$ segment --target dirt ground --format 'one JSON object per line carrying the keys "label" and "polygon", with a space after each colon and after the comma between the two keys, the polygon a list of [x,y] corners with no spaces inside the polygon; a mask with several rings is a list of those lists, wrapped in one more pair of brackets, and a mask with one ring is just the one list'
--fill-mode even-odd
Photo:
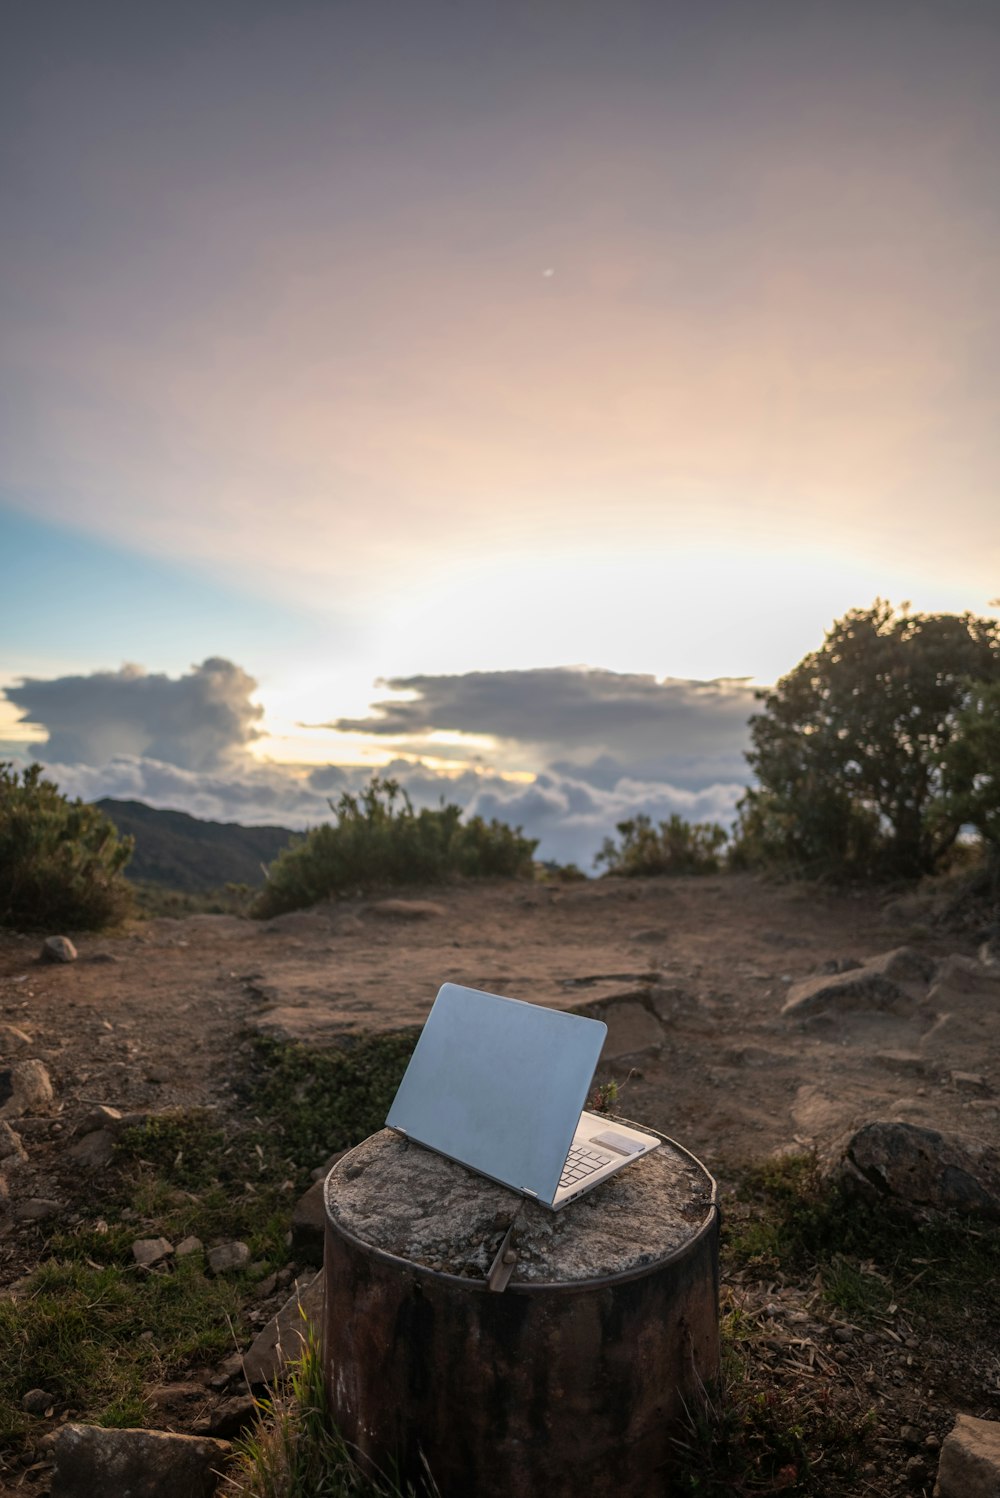
{"label": "dirt ground", "polygon": [[[676,1138],[718,1170],[789,1144],[825,1146],[853,1122],[878,1117],[970,1130],[994,1142],[1000,1132],[1000,1036],[973,983],[933,984],[914,1015],[862,1010],[803,1025],[780,1013],[793,984],[825,969],[910,944],[934,960],[977,951],[975,935],[956,937],[916,923],[899,901],[858,898],[738,875],[700,880],[603,881],[554,888],[511,884],[415,892],[396,900],[348,902],[258,923],[218,915],[153,920],[118,937],[78,936],[79,961],[69,965],[40,963],[38,937],[0,936],[0,1054],[41,1058],[53,1079],[60,1116],[49,1127],[56,1135],[99,1102],[126,1110],[225,1104],[238,1040],[250,1028],[324,1045],[337,1035],[421,1024],[442,981],[454,981],[535,1002],[598,1013],[610,1023],[601,1072],[629,1079],[619,1107]],[[952,1073],[983,1076],[983,1087],[954,1079]]]}
{"label": "dirt ground", "polygon": [[[114,936],[74,936],[80,959],[68,965],[39,961],[40,938],[0,935],[0,1067],[28,1056],[41,1059],[50,1074],[56,1099],[43,1118],[16,1122],[30,1144],[31,1166],[17,1190],[64,1200],[75,1188],[84,1201],[94,1183],[66,1174],[65,1144],[83,1116],[98,1103],[127,1111],[199,1106],[231,1107],[245,1039],[252,1030],[323,1044],[340,1035],[421,1023],[446,979],[544,1004],[599,1014],[610,1026],[602,1073],[625,1082],[617,1111],[669,1134],[700,1157],[725,1186],[742,1163],[793,1146],[826,1150],[850,1127],[878,1117],[954,1129],[1000,1145],[1000,1031],[971,972],[979,935],[956,935],[920,921],[919,902],[843,894],[731,875],[710,879],[611,880],[562,885],[499,884],[401,892],[395,900],[356,900],[256,923],[222,915],[152,920]],[[906,945],[940,966],[901,1012],[863,1006],[804,1022],[781,1014],[789,994],[804,980]],[[0,1228],[0,1288],[25,1272],[26,1238]]]}

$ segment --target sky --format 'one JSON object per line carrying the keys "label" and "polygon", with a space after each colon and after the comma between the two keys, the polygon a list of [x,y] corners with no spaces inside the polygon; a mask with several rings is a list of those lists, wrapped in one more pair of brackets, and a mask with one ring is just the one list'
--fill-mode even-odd
{"label": "sky", "polygon": [[405,781],[417,802],[448,798],[541,837],[540,855],[589,865],[603,837],[634,811],[728,821],[750,775],[743,756],[755,690],[787,673],[846,611],[882,597],[926,611],[994,613],[1000,586],[999,266],[1000,14],[993,0],[717,0],[701,6],[675,0],[285,0],[179,0],[168,6],[52,0],[9,7],[0,70],[0,755],[42,760],[69,794],[129,796],[219,819],[307,826],[329,816],[328,798],[381,770]]}

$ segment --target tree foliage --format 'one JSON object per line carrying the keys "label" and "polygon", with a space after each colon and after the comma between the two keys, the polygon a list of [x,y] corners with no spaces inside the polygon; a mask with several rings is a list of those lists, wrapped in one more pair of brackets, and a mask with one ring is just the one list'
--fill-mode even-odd
{"label": "tree foliage", "polygon": [[952,737],[940,754],[939,764],[943,794],[942,813],[950,823],[958,822],[972,825],[989,849],[993,877],[1000,880],[1000,682],[975,684],[968,700],[956,717]]}
{"label": "tree foliage", "polygon": [[621,845],[607,837],[595,859],[595,864],[605,863],[607,873],[630,876],[716,873],[719,867],[719,855],[727,840],[727,834],[720,825],[712,823],[690,823],[675,813],[655,827],[647,814],[641,814],[617,824],[616,829],[621,838]]}
{"label": "tree foliage", "polygon": [[283,851],[269,868],[267,886],[255,902],[250,913],[260,918],[309,906],[325,898],[403,884],[434,884],[457,875],[468,877],[494,876],[513,877],[533,874],[532,856],[537,843],[504,823],[474,817],[463,823],[461,807],[451,804],[416,812],[404,790],[394,780],[375,777],[361,794],[344,793],[332,807],[336,821],[311,830],[302,842]]}
{"label": "tree foliage", "polygon": [[[763,711],[751,719],[752,749],[746,755],[760,783],[741,800],[735,861],[780,863],[811,875],[914,877],[934,870],[976,805],[981,818],[993,793],[977,776],[976,755],[984,748],[986,716],[968,717],[985,689],[1000,682],[1000,623],[970,615],[921,615],[898,611],[878,599],[869,609],[852,611],[833,625],[820,649],[810,654],[770,692],[761,693]],[[967,753],[953,752],[964,741]]]}
{"label": "tree foliage", "polygon": [[132,838],[120,839],[114,826],[95,808],[78,800],[70,802],[35,764],[20,774],[10,762],[0,763],[0,924],[20,929],[95,929],[119,921],[129,910],[130,894],[120,874],[132,851]]}

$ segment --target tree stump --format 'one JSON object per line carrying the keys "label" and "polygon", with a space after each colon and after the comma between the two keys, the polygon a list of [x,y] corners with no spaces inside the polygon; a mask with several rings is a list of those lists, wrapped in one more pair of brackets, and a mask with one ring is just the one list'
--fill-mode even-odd
{"label": "tree stump", "polygon": [[340,1432],[367,1469],[451,1498],[648,1498],[665,1492],[676,1436],[718,1372],[718,1216],[715,1182],[696,1158],[661,1134],[662,1146],[556,1213],[384,1129],[343,1157],[326,1181],[324,1358],[329,1406]]}

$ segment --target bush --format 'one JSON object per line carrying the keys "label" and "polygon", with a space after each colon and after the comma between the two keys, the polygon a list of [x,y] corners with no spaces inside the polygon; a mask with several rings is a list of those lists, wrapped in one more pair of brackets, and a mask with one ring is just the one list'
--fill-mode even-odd
{"label": "bush", "polygon": [[713,823],[690,823],[675,813],[655,829],[648,815],[638,814],[635,818],[616,824],[622,839],[621,847],[607,837],[595,859],[595,865],[607,864],[606,873],[628,876],[702,874],[717,872],[720,866],[719,855],[726,842],[727,834],[720,825]]}
{"label": "bush", "polygon": [[451,877],[531,876],[536,841],[522,837],[520,828],[476,817],[463,824],[461,808],[453,804],[415,812],[408,797],[395,781],[374,779],[360,795],[344,793],[333,806],[337,822],[313,829],[303,842],[284,850],[268,869],[268,885],[254,903],[250,913],[259,919],[312,905],[324,898],[398,885],[440,883]]}
{"label": "bush", "polygon": [[20,775],[11,763],[0,763],[0,924],[21,929],[95,929],[120,921],[130,908],[130,892],[120,876],[134,846],[131,838],[121,839],[112,823],[93,807],[78,801],[70,802],[52,782],[42,778],[42,767],[35,763]]}

